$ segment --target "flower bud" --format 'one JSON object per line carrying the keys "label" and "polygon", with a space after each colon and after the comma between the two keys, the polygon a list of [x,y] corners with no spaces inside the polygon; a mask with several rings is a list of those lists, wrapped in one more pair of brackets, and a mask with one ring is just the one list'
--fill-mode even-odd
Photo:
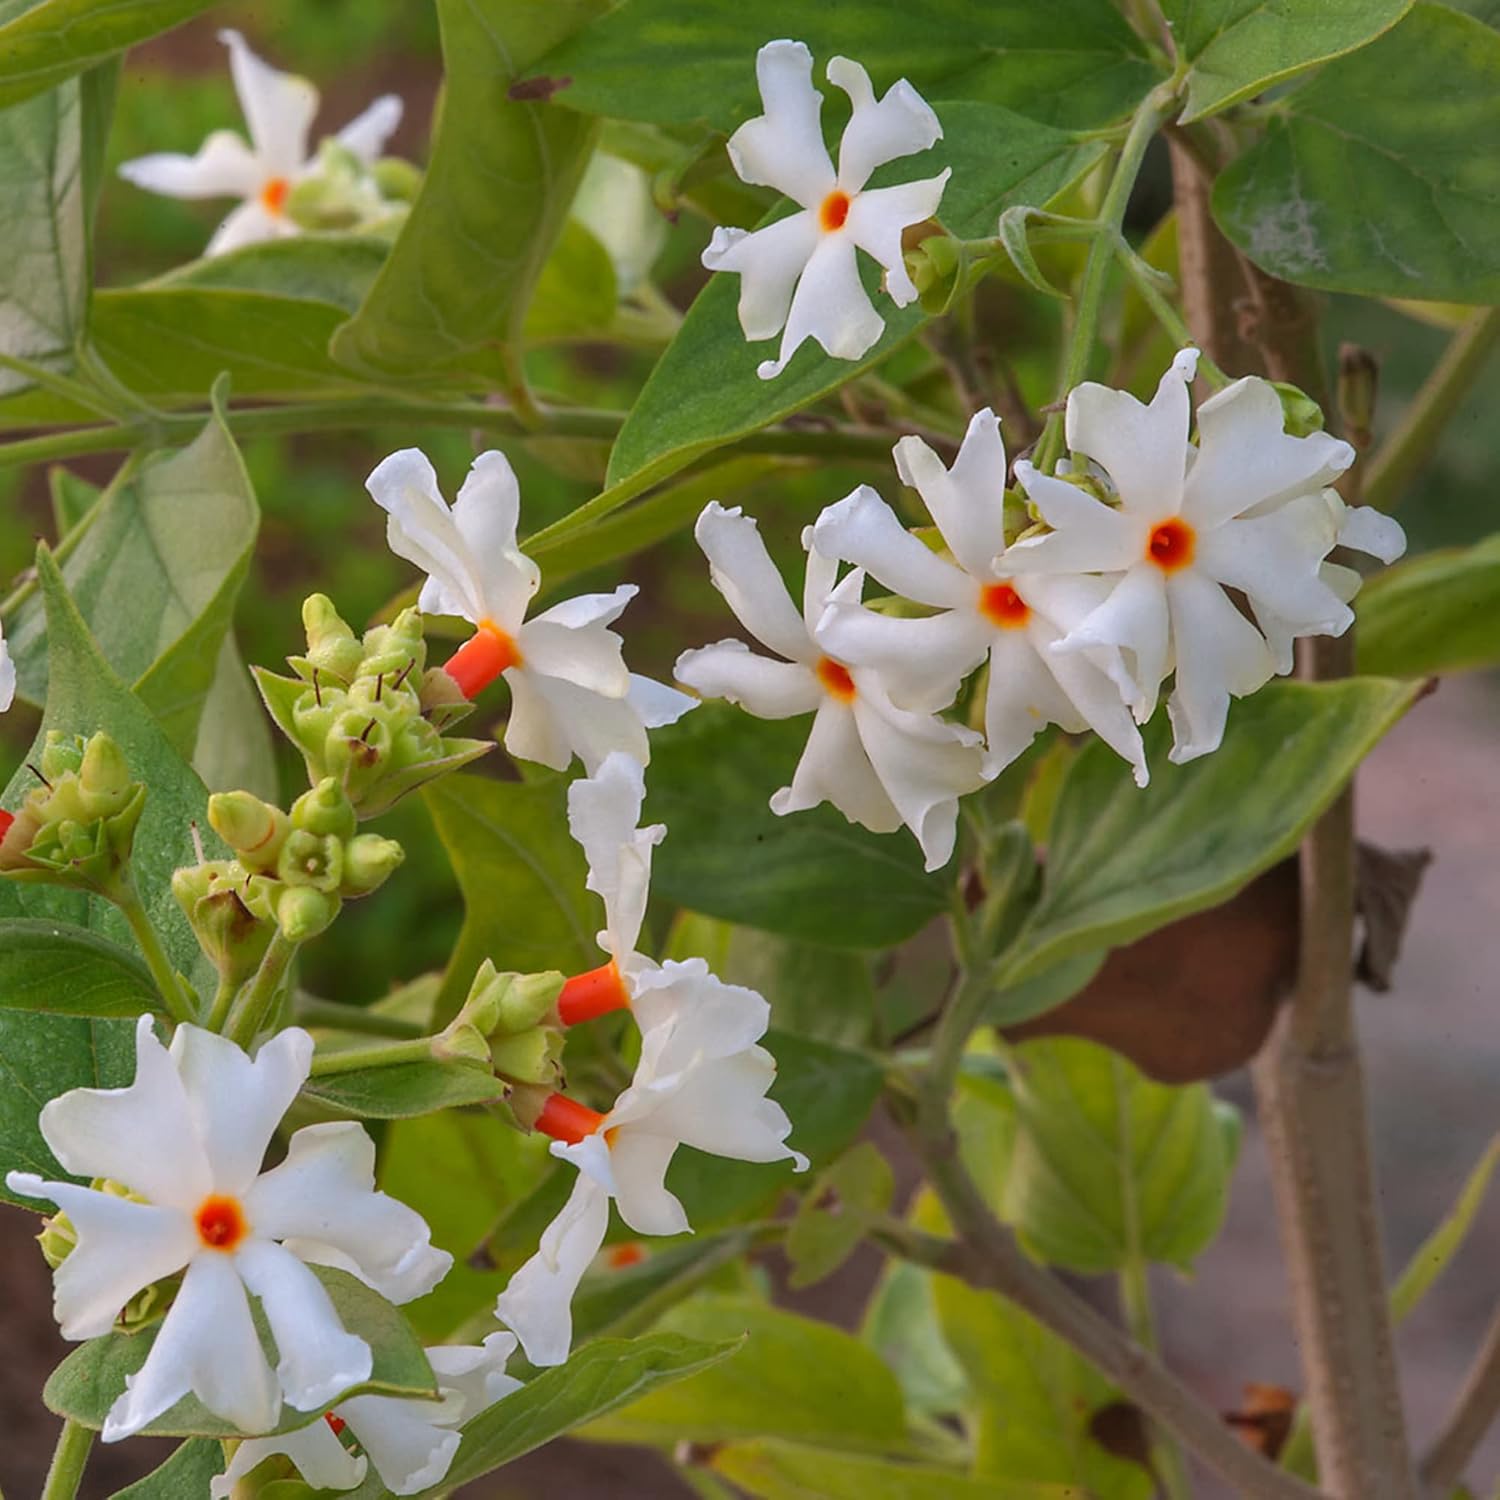
{"label": "flower bud", "polygon": [[306,660],[309,666],[331,675],[344,684],[351,680],[357,671],[363,657],[363,649],[354,632],[338,613],[331,600],[325,595],[319,593],[308,596],[302,607],[302,618],[308,645]]}
{"label": "flower bud", "polygon": [[343,841],[331,835],[318,835],[303,829],[294,829],[287,837],[277,862],[276,875],[287,886],[308,887],[326,893],[338,892],[343,879]]}
{"label": "flower bud", "polygon": [[562,1032],[552,1027],[536,1026],[527,1031],[494,1039],[489,1050],[489,1062],[497,1076],[516,1084],[545,1086],[551,1090],[562,1086],[563,1073],[561,1061],[565,1040]]}
{"label": "flower bud", "polygon": [[375,162],[371,170],[375,184],[383,199],[390,203],[409,203],[414,201],[422,183],[422,173],[415,165],[401,158],[385,157]]}
{"label": "flower bud", "polygon": [[1321,408],[1299,388],[1286,382],[1271,382],[1282,403],[1284,432],[1295,437],[1304,437],[1324,429],[1324,414]]}
{"label": "flower bud", "polygon": [[440,1062],[457,1062],[478,1064],[488,1070],[490,1066],[490,1046],[477,1028],[459,1017],[430,1041],[433,1059]]}
{"label": "flower bud", "polygon": [[419,698],[422,713],[440,731],[473,711],[473,704],[464,694],[454,679],[444,668],[436,667],[427,670],[420,681]]}
{"label": "flower bud", "polygon": [[172,892],[188,919],[200,946],[226,983],[239,984],[256,970],[275,930],[270,897],[278,888],[263,875],[252,875],[237,861],[215,861],[175,871],[171,883]]}
{"label": "flower bud", "polygon": [[282,934],[289,942],[300,943],[319,935],[335,920],[341,908],[341,898],[335,893],[326,892],[309,885],[281,887],[276,899],[276,919]]}
{"label": "flower bud", "polygon": [[246,791],[211,794],[208,803],[208,819],[215,832],[235,851],[240,861],[248,869],[261,872],[273,869],[291,825],[286,813]]}
{"label": "flower bud", "polygon": [[369,894],[379,888],[404,860],[404,849],[398,842],[375,834],[360,834],[347,841],[343,849],[343,874],[340,892],[347,899]]}
{"label": "flower bud", "polygon": [[357,818],[351,802],[336,778],[326,777],[293,803],[290,822],[293,828],[323,836],[329,836],[344,840],[353,836],[357,827]]}

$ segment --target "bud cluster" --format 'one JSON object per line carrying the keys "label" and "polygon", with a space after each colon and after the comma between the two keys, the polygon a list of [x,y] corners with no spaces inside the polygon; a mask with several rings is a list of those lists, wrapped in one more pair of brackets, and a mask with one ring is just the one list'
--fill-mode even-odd
{"label": "bud cluster", "polygon": [[296,676],[287,678],[256,667],[255,675],[270,715],[304,757],[310,783],[336,779],[361,818],[374,817],[411,790],[478,757],[492,747],[489,741],[444,738],[440,731],[468,707],[436,683],[442,672],[424,674],[425,650],[420,612],[407,608],[391,624],[373,627],[361,640],[344,621],[326,596],[314,593],[302,607],[307,639],[307,655],[288,659]]}
{"label": "bud cluster", "polygon": [[556,1004],[564,983],[563,975],[555,971],[530,974],[497,971],[491,960],[485,960],[476,974],[463,1008],[433,1043],[433,1055],[442,1060],[479,1062],[516,1089],[539,1088],[545,1093],[562,1086],[564,1033],[556,1014]]}

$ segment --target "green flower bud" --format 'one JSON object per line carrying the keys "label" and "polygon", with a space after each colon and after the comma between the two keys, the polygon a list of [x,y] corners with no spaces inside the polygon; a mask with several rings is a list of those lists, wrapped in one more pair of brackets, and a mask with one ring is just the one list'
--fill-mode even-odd
{"label": "green flower bud", "polygon": [[473,704],[463,693],[454,679],[441,666],[427,669],[420,681],[419,698],[422,713],[439,732],[473,711]]}
{"label": "green flower bud", "polygon": [[353,803],[363,805],[367,796],[380,780],[390,756],[392,741],[391,731],[377,711],[342,711],[334,720],[322,746],[322,761],[326,773],[341,778]]}
{"label": "green flower bud", "polygon": [[406,608],[388,625],[373,627],[364,637],[364,655],[361,671],[365,676],[419,674],[425,661],[425,643],[422,633],[422,615],[416,608]]}
{"label": "green flower bud", "polygon": [[308,596],[302,607],[302,619],[306,634],[308,647],[306,661],[309,667],[331,675],[344,684],[351,680],[358,670],[364,654],[362,646],[354,632],[338,613],[331,600],[321,593]]}
{"label": "green flower bud", "polygon": [[1297,437],[1304,437],[1324,429],[1324,415],[1320,406],[1296,386],[1283,382],[1271,382],[1281,401],[1283,413],[1283,424],[1286,434]]}
{"label": "green flower bud", "polygon": [[226,982],[238,984],[255,972],[275,931],[270,896],[278,887],[263,875],[252,875],[237,861],[215,861],[175,871],[170,888],[192,927],[200,945]]}
{"label": "green flower bud", "polygon": [[478,1064],[488,1070],[490,1066],[490,1046],[484,1036],[472,1025],[457,1018],[440,1034],[432,1039],[431,1052],[434,1060],[441,1062],[457,1062]]}
{"label": "green flower bud", "polygon": [[357,818],[352,804],[337,779],[328,776],[293,802],[290,823],[296,829],[323,836],[331,836],[343,840],[353,836],[357,827]]}
{"label": "green flower bud", "polygon": [[211,794],[208,803],[208,818],[211,826],[236,853],[246,868],[259,872],[273,869],[291,826],[286,813],[246,791]]}
{"label": "green flower bud", "polygon": [[339,891],[347,899],[368,894],[379,888],[404,859],[404,849],[398,842],[375,834],[362,834],[349,839],[343,846],[343,876]]}
{"label": "green flower bud", "polygon": [[337,893],[343,880],[344,870],[343,840],[330,835],[318,835],[303,829],[294,829],[288,836],[279,856],[276,869],[277,877],[288,886],[307,887],[326,893]]}
{"label": "green flower bud", "polygon": [[565,1040],[563,1033],[557,1028],[537,1026],[527,1031],[494,1039],[491,1044],[489,1061],[496,1075],[513,1083],[542,1086],[552,1089],[561,1088],[563,1075],[561,1061]]}
{"label": "green flower bud", "polygon": [[335,893],[326,892],[309,885],[289,885],[280,889],[276,898],[276,919],[283,936],[291,943],[300,943],[319,935],[335,920],[341,908],[341,898]]}
{"label": "green flower bud", "polygon": [[409,203],[414,201],[422,183],[422,173],[415,165],[401,158],[386,157],[378,160],[371,169],[374,182],[383,199],[389,202]]}
{"label": "green flower bud", "polygon": [[510,982],[500,997],[496,1030],[507,1033],[520,1033],[526,1031],[552,1016],[565,982],[565,976],[556,970],[537,973],[502,975]]}

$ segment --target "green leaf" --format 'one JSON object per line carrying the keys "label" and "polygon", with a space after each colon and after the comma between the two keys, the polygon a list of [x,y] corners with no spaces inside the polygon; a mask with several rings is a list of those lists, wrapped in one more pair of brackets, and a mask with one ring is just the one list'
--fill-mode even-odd
{"label": "green leaf", "polygon": [[807,43],[815,58],[815,80],[826,96],[842,101],[840,92],[822,82],[821,71],[831,57],[842,54],[865,64],[879,92],[904,76],[927,98],[976,99],[1006,106],[1037,118],[1087,128],[1125,114],[1156,80],[1139,43],[1114,7],[1101,0],[1062,0],[1044,9],[1024,4],[973,6],[962,0],[929,0],[898,6],[875,0],[848,0],[823,10],[791,0],[756,0],[755,5],[705,7],[690,0],[628,0],[525,71],[560,84],[553,102],[591,113],[671,125],[703,124],[725,132],[762,111],[753,66],[757,49],[773,37],[795,37]]}
{"label": "green leaf", "polygon": [[1123,944],[1189,913],[1218,904],[1293,850],[1305,830],[1332,801],[1360,761],[1416,698],[1417,685],[1380,678],[1360,678],[1331,683],[1275,682],[1232,707],[1223,744],[1214,754],[1178,767],[1167,762],[1168,727],[1163,714],[1145,731],[1153,778],[1146,790],[1134,789],[1127,769],[1098,741],[1085,746],[1067,772],[1053,817],[1042,894],[1013,943],[1003,979],[1007,985],[1038,974],[1072,955]]}
{"label": "green leaf", "polygon": [[0,111],[53,87],[70,77],[151,36],[174,27],[209,7],[211,0],[118,0],[103,6],[95,0],[44,0],[30,4],[10,0],[0,12]]}
{"label": "green leaf", "polygon": [[785,1249],[792,1266],[789,1284],[794,1290],[815,1284],[835,1272],[855,1250],[871,1228],[889,1209],[894,1193],[894,1178],[889,1165],[874,1144],[862,1141],[826,1170],[803,1198],[787,1234]]}
{"label": "green leaf", "polygon": [[[12,109],[0,109],[0,219],[7,227],[7,252],[0,266],[0,352],[63,372],[69,368],[87,316],[89,278],[82,154],[82,108],[79,84],[72,83]],[[0,396],[28,387],[28,377],[0,367]],[[0,41],[0,60],[8,56]]]}
{"label": "green leaf", "polygon": [[1413,0],[1164,0],[1162,9],[1172,29],[1178,56],[1190,62],[1184,123],[1211,115],[1319,64],[1362,47],[1396,23],[1410,7]]}
{"label": "green leaf", "polygon": [[[605,483],[623,493],[636,493],[716,447],[775,423],[820,399],[874,365],[915,332],[926,319],[919,303],[899,310],[878,290],[879,268],[862,255],[861,275],[886,320],[886,334],[858,361],[834,360],[809,340],[782,375],[766,382],[755,372],[771,345],[747,344],[738,321],[739,278],[727,274],[714,276],[689,310],[676,337],[655,366],[620,433],[611,457]],[[1103,147],[989,104],[958,102],[935,105],[946,134],[936,147],[877,172],[874,182],[916,180],[950,165],[954,172],[939,210],[943,223],[960,238],[994,235],[1001,211],[1019,202],[1043,206],[1060,195],[1103,155]],[[743,55],[748,75],[754,49],[752,45]]]}
{"label": "green leaf", "polygon": [[867,1309],[860,1336],[876,1350],[901,1383],[908,1409],[918,1414],[948,1416],[960,1412],[968,1401],[968,1381],[944,1339],[938,1320],[932,1275],[909,1261],[889,1259]]}
{"label": "green leaf", "polygon": [[1371,45],[1329,65],[1285,101],[1263,140],[1233,162],[1216,180],[1212,208],[1223,231],[1263,270],[1299,284],[1362,295],[1476,303],[1500,302],[1500,152],[1454,146],[1494,140],[1500,91],[1500,33],[1439,4],[1418,3],[1400,23]]}
{"label": "green leaf", "polygon": [[[638,1398],[709,1370],[741,1347],[738,1337],[708,1342],[667,1333],[634,1340],[599,1340],[575,1352],[565,1364],[545,1371],[464,1426],[462,1442],[448,1474],[439,1486],[422,1492],[417,1500],[434,1500],[518,1458],[558,1436]],[[383,1500],[384,1488],[369,1479],[351,1494],[351,1500]]]}
{"label": "green leaf", "polygon": [[73,1088],[127,1086],[134,1074],[134,1024],[124,1021],[0,1010],[0,1145],[0,1199],[39,1212],[38,1200],[17,1198],[4,1185],[5,1174],[11,1170],[30,1171],[50,1180],[80,1181],[64,1171],[44,1141],[38,1122],[39,1111],[50,1099]]}
{"label": "green leaf", "polygon": [[1008,1099],[1015,1116],[997,1182],[1002,1216],[1014,1225],[1029,1249],[1045,1262],[1088,1274],[1114,1271],[1143,1258],[1187,1268],[1215,1236],[1223,1220],[1234,1153],[1208,1086],[1173,1087],[1149,1081],[1122,1057],[1095,1043],[1073,1039],[1048,1039],[1019,1044],[1011,1053],[1010,1089],[990,1099]]}
{"label": "green leaf", "polygon": [[1008,1481],[997,1477],[973,1478],[956,1469],[839,1454],[813,1447],[771,1439],[728,1444],[712,1453],[712,1469],[760,1500],[1076,1500],[1077,1491],[1067,1486]]}
{"label": "green leaf", "polygon": [[[308,1265],[328,1293],[344,1329],[366,1340],[374,1356],[371,1377],[328,1401],[328,1407],[353,1395],[368,1393],[416,1398],[436,1396],[437,1385],[421,1346],[398,1309],[351,1274],[327,1266]],[[113,1333],[87,1342],[68,1355],[48,1379],[42,1395],[48,1409],[94,1430],[100,1429],[108,1410],[146,1359],[162,1326],[159,1322],[136,1334]],[[188,1395],[141,1431],[146,1436],[239,1437],[239,1430],[207,1410],[196,1397]],[[321,1418],[322,1412],[308,1413],[285,1406],[275,1432],[293,1431]],[[257,1298],[250,1299],[263,1349],[274,1368],[276,1361],[275,1345]]]}
{"label": "green leaf", "polygon": [[148,289],[201,288],[236,290],[313,301],[355,312],[367,294],[389,253],[390,243],[384,239],[353,234],[302,233],[294,237],[261,242],[185,264],[145,284]]}
{"label": "green leaf", "polygon": [[280,802],[279,781],[274,747],[265,710],[244,663],[232,630],[224,636],[211,682],[204,698],[192,760],[193,767],[210,792],[243,789],[273,803]]}
{"label": "green leaf", "polygon": [[[211,690],[238,593],[249,566],[259,524],[259,509],[239,453],[221,415],[216,412],[189,446],[124,468],[97,505],[87,528],[62,565],[63,579],[114,671],[129,682],[184,757],[194,752],[203,707]],[[43,701],[47,688],[47,627],[42,599],[34,595],[20,608],[8,633],[17,668],[19,692],[33,702]]]}
{"label": "green leaf", "polygon": [[901,1451],[907,1444],[903,1402],[894,1376],[868,1346],[838,1328],[745,1298],[704,1294],[678,1306],[658,1324],[658,1330],[716,1342],[745,1337],[745,1346],[733,1361],[636,1401],[610,1417],[591,1424],[586,1435],[599,1440],[636,1443],[717,1442],[774,1435],[848,1451]]}
{"label": "green leaf", "polygon": [[1395,676],[1424,676],[1435,673],[1484,669],[1500,663],[1500,633],[1495,624],[1500,615],[1500,537],[1499,533],[1469,547],[1445,549],[1413,557],[1377,574],[1364,585],[1358,598],[1357,657],[1360,671]]}
{"label": "green leaf", "polygon": [[[595,899],[585,889],[587,869],[581,852],[567,833],[565,779],[549,775],[524,783],[499,782],[472,775],[452,775],[425,788],[422,795],[450,859],[465,900],[465,921],[435,1009],[439,1025],[456,1013],[482,960],[490,957],[501,971],[534,972],[554,969],[571,974],[595,967],[602,958],[593,940],[598,927]],[[524,923],[516,921],[518,911],[526,914]]]}
{"label": "green leaf", "polygon": [[1390,1308],[1393,1325],[1399,1325],[1411,1313],[1462,1246],[1473,1225],[1500,1160],[1500,1135],[1490,1144],[1468,1177],[1452,1210],[1415,1252],[1390,1291]]}
{"label": "green leaf", "polygon": [[55,532],[60,539],[78,525],[98,501],[103,491],[99,487],[60,465],[56,465],[48,470],[48,483]]}
{"label": "green leaf", "polygon": [[518,343],[527,306],[582,174],[593,138],[593,123],[536,102],[510,98],[509,88],[531,62],[598,12],[601,0],[557,0],[545,6],[516,6],[503,0],[438,0],[446,91],[422,188],[363,307],[335,338],[332,352],[350,368],[401,376],[451,365],[458,360]]}
{"label": "green leaf", "polygon": [[114,1493],[110,1500],[178,1500],[207,1495],[210,1481],[225,1470],[225,1459],[221,1444],[213,1439],[201,1438],[183,1442],[164,1463],[144,1478]]}
{"label": "green leaf", "polygon": [[89,931],[54,921],[30,919],[0,920],[0,1008],[78,1016],[133,1017],[162,1007],[149,971],[135,955]]}
{"label": "green leaf", "polygon": [[[170,889],[171,874],[180,866],[197,863],[191,832],[196,824],[210,858],[225,857],[228,852],[206,823],[206,790],[172,745],[151,713],[109,667],[68,592],[51,553],[43,547],[37,557],[38,580],[45,606],[51,669],[47,701],[38,737],[25,760],[37,760],[47,731],[84,735],[106,730],[120,746],[133,775],[147,786],[145,808],[136,832],[131,868],[138,891],[173,964],[205,994],[216,979]],[[60,919],[106,936],[133,950],[134,944],[123,918],[103,899],[43,884],[0,881],[0,916]],[[35,781],[23,762],[0,798],[0,804],[13,809]]]}
{"label": "green leaf", "polygon": [[598,339],[614,321],[618,300],[615,270],[606,248],[591,232],[573,218],[565,219],[551,252],[539,271],[522,329],[527,344],[572,339]]}
{"label": "green leaf", "polygon": [[985,1007],[985,1019],[989,1024],[1002,1027],[1016,1025],[1054,1009],[1071,999],[1086,987],[1100,971],[1107,956],[1106,948],[1076,952],[1018,982],[998,988]]}
{"label": "green leaf", "polygon": [[376,1067],[310,1078],[303,1088],[303,1095],[342,1117],[361,1119],[400,1119],[504,1098],[506,1086],[486,1069],[471,1065],[417,1061],[385,1067]]}
{"label": "green leaf", "polygon": [[699,912],[802,941],[840,947],[883,948],[904,940],[947,909],[946,885],[940,875],[923,872],[920,852],[906,833],[883,837],[854,826],[828,806],[782,818],[771,812],[768,800],[777,787],[789,784],[807,736],[807,719],[777,722],[756,720],[726,705],[707,704],[653,736],[653,757],[644,818],[665,823],[670,832],[653,857],[653,889],[659,897]]}

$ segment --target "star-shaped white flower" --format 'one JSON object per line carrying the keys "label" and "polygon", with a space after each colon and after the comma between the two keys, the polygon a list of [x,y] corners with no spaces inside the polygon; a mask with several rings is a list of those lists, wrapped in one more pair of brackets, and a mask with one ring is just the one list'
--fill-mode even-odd
{"label": "star-shaped white flower", "polygon": [[[195,156],[161,152],[123,163],[119,174],[135,185],[163,195],[186,199],[237,197],[244,201],[222,221],[204,254],[212,256],[261,241],[294,235],[300,231],[284,210],[292,188],[314,171],[315,159],[309,156],[309,134],[320,103],[317,89],[305,79],[273,69],[252,52],[239,32],[226,29],[218,34],[230,53],[231,73],[250,136],[250,146],[232,130],[212,132]],[[358,160],[372,166],[402,118],[402,101],[395,95],[382,96],[335,135],[335,140]]]}
{"label": "star-shaped white flower", "polygon": [[[325,1417],[288,1434],[242,1441],[224,1473],[210,1480],[210,1500],[228,1500],[237,1482],[270,1456],[279,1454],[290,1458],[305,1481],[317,1490],[350,1490],[363,1482],[369,1460],[386,1490],[395,1495],[413,1495],[443,1481],[460,1444],[460,1427],[522,1385],[503,1370],[517,1343],[512,1335],[500,1332],[489,1335],[480,1346],[437,1346],[425,1350],[443,1397],[438,1402],[373,1395],[358,1396],[337,1404]],[[345,1447],[339,1436],[346,1426],[363,1451],[358,1457]]]}
{"label": "star-shaped white flower", "polygon": [[1101,580],[1081,576],[1013,575],[1006,564],[1003,509],[1006,457],[997,419],[988,408],[974,415],[951,471],[920,437],[906,436],[894,448],[901,481],[919,491],[952,556],[947,561],[910,533],[874,490],[865,485],[823,512],[812,531],[815,550],[861,567],[892,591],[943,612],[922,618],[881,615],[852,602],[832,604],[817,629],[819,643],[842,659],[876,669],[897,704],[916,711],[932,711],[951,703],[962,680],[981,662],[988,660],[985,717],[989,773],[999,773],[1049,722],[1075,733],[1091,728],[1133,766],[1138,785],[1147,782],[1142,739],[1108,671],[1118,671],[1118,651],[1107,647],[1080,654],[1054,654],[1049,648],[1103,600],[1109,589]]}
{"label": "star-shaped white flower", "polygon": [[564,771],[576,753],[591,773],[612,750],[621,750],[644,764],[649,761],[648,729],[670,724],[695,705],[689,696],[625,669],[620,638],[609,629],[638,590],[625,584],[612,593],[579,596],[554,606],[528,622],[525,611],[540,585],[540,569],[518,546],[519,487],[506,455],[493,449],[476,458],[451,510],[442,497],[432,465],[418,449],[406,449],[389,456],[369,476],[366,488],[388,515],[387,538],[392,551],[428,572],[418,603],[424,611],[461,616],[476,627],[476,634],[445,666],[465,696],[473,697],[499,675],[509,684],[512,702],[504,743],[510,754]]}
{"label": "star-shaped white flower", "polygon": [[[345,1330],[326,1291],[304,1262],[340,1264],[392,1301],[407,1301],[428,1291],[447,1273],[452,1256],[433,1247],[421,1216],[374,1187],[374,1145],[359,1124],[333,1123],[304,1127],[292,1135],[284,1162],[262,1175],[260,1165],[273,1132],[307,1076],[313,1044],[305,1030],[287,1029],[263,1045],[253,1061],[231,1041],[190,1025],[178,1026],[169,1051],[157,1041],[148,1016],[138,1022],[136,1076],[127,1089],[74,1089],[46,1103],[39,1116],[43,1138],[69,1173],[119,1182],[144,1202],[24,1172],[9,1172],[6,1185],[18,1195],[52,1200],[67,1214],[78,1240],[54,1275],[54,1310],[65,1338],[81,1341],[108,1333],[121,1309],[141,1290],[182,1270],[186,1274],[146,1359],[106,1416],[103,1438],[112,1442],[137,1432],[190,1392],[220,1417],[253,1434],[276,1425],[283,1399],[303,1410],[317,1410],[371,1374],[369,1344]],[[246,1293],[259,1297],[280,1355],[274,1373],[261,1350]]]}
{"label": "star-shaped white flower", "polygon": [[[838,563],[814,551],[807,558],[803,609],[800,615],[751,518],[712,502],[700,515],[694,533],[709,559],[712,580],[748,633],[787,659],[778,661],[752,653],[741,641],[727,640],[683,653],[674,670],[678,679],[705,696],[725,697],[759,718],[778,719],[814,713],[809,739],[790,786],[776,791],[769,804],[778,815],[811,808],[826,799],[852,820],[876,832],[893,832],[905,823],[921,845],[929,871],[948,863],[956,840],[957,799],[985,781],[981,736],[964,727],[895,705],[880,674],[828,653],[814,635],[830,603],[858,603],[864,575],[858,569],[835,586]],[[804,532],[804,546],[810,545],[811,526]]]}
{"label": "star-shaped white flower", "polygon": [[[1198,445],[1189,443],[1189,386],[1198,355],[1190,348],[1177,356],[1148,406],[1124,392],[1088,382],[1072,391],[1067,402],[1067,443],[1098,467],[1118,504],[1106,504],[1078,485],[1017,464],[1017,475],[1052,533],[1012,546],[1005,562],[1017,572],[1069,570],[1110,575],[1108,596],[1053,647],[1058,653],[1118,647],[1125,667],[1120,683],[1139,723],[1151,716],[1162,680],[1175,669],[1175,686],[1168,705],[1174,732],[1173,762],[1183,763],[1210,752],[1221,743],[1230,698],[1248,695],[1290,664],[1289,639],[1312,634],[1342,634],[1354,617],[1323,566],[1342,529],[1341,503],[1326,497],[1325,486],[1354,460],[1353,448],[1323,432],[1297,437],[1285,433],[1280,398],[1269,382],[1253,377],[1239,380],[1198,407]],[[1394,521],[1356,512],[1347,539],[1394,556],[1404,544]],[[1238,610],[1225,589],[1241,592],[1277,647]]]}
{"label": "star-shaped white flower", "polygon": [[885,288],[897,306],[906,306],[918,295],[903,263],[902,232],[936,213],[950,170],[928,179],[879,189],[865,187],[877,166],[931,147],[943,134],[937,117],[907,80],[897,81],[878,102],[864,67],[840,56],[828,63],[827,79],[848,94],[854,112],[843,134],[836,172],[823,143],[820,121],[822,97],[811,85],[812,55],[803,43],[780,39],[764,45],[756,56],[757,77],[765,112],[738,128],[726,144],[737,174],[748,183],[773,187],[798,203],[802,210],[753,232],[719,227],[701,258],[708,269],[740,274],[739,321],[748,340],[768,339],[784,328],[779,356],[758,366],[760,378],[771,379],[782,371],[797,348],[810,336],[835,358],[858,359],[877,342],[885,325],[861,283],[856,252],[863,249],[885,269]]}

